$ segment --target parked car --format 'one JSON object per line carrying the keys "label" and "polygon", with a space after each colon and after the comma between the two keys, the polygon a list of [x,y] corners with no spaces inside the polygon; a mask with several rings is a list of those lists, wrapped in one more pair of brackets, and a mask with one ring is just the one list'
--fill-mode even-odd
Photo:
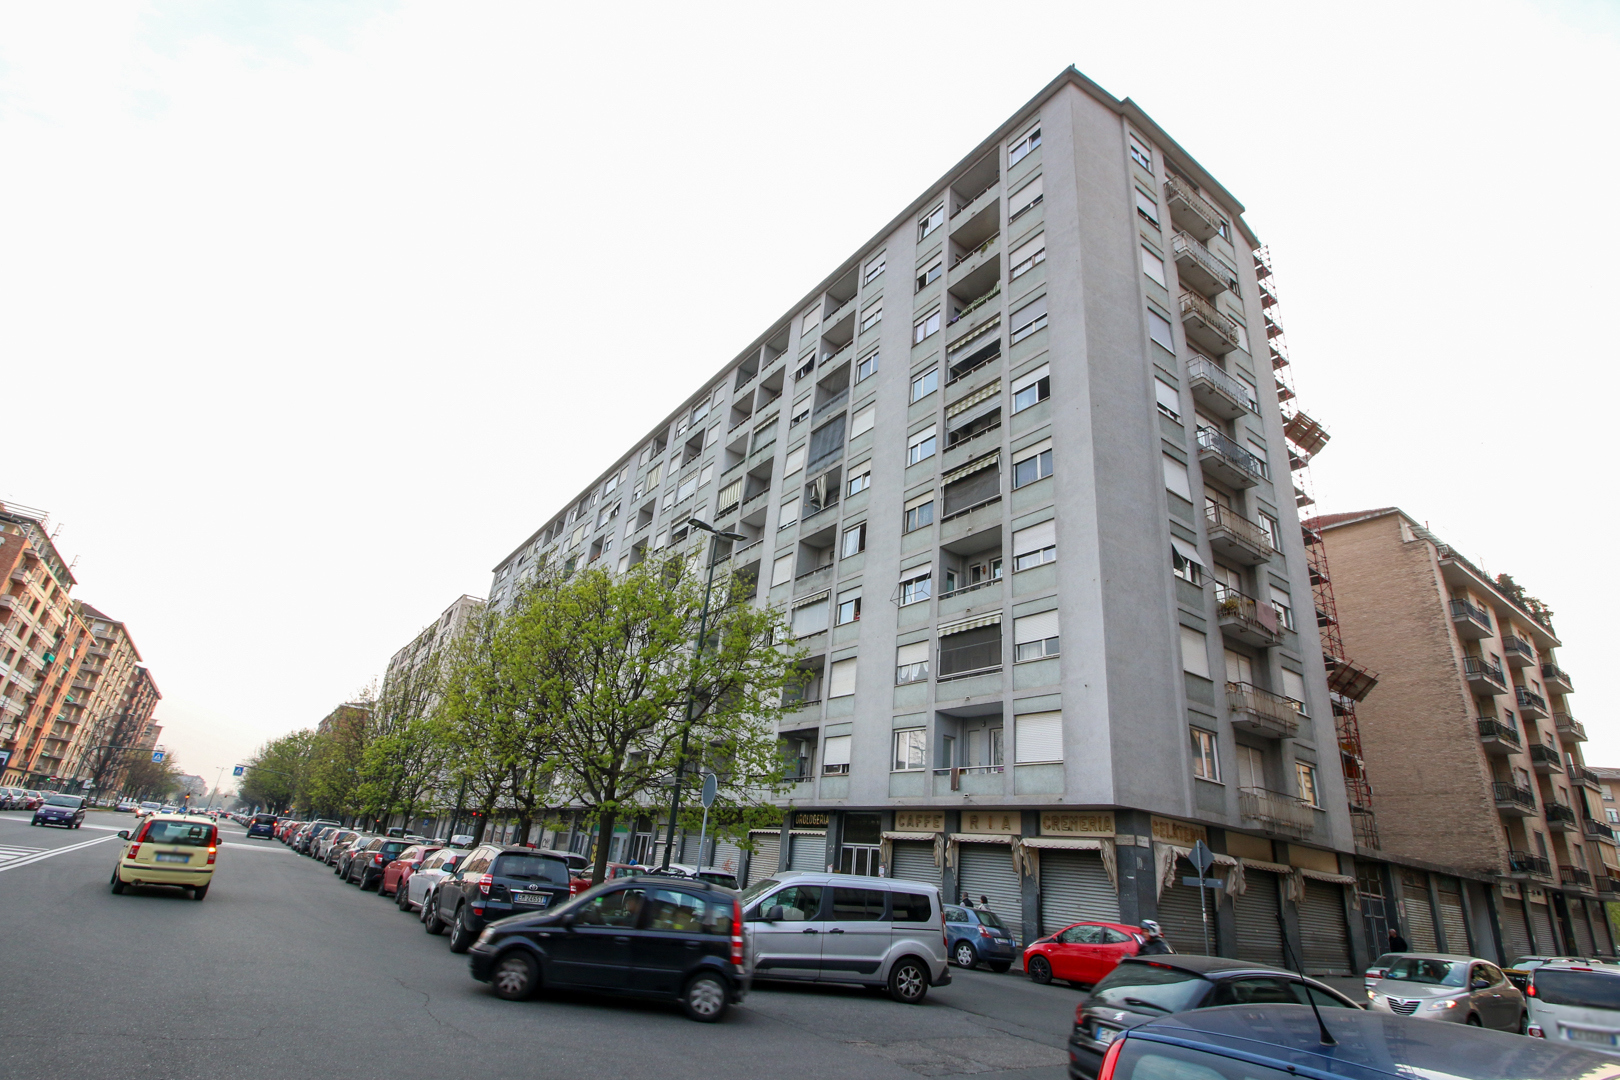
{"label": "parked car", "polygon": [[[626,877],[649,873],[649,868],[643,865],[609,862],[605,869],[604,882]],[[592,866],[588,865],[582,868],[570,870],[570,892],[575,895],[591,887]]]}
{"label": "parked car", "polygon": [[712,866],[697,867],[689,864],[671,863],[667,870],[658,866],[641,868],[641,873],[660,872],[692,877],[736,891],[741,888],[734,871]]}
{"label": "parked car", "polygon": [[344,830],[345,835],[333,839],[327,844],[325,854],[321,860],[327,864],[336,868],[339,860],[344,852],[357,841],[363,845],[373,837],[353,830]]}
{"label": "parked car", "polygon": [[783,872],[754,884],[740,895],[749,932],[750,968],[758,978],[845,982],[885,988],[894,1000],[908,1004],[920,1004],[930,986],[949,985],[951,978],[945,947],[944,911],[937,887],[925,883],[896,879],[815,872]]}
{"label": "parked car", "polygon": [[277,819],[273,814],[260,814],[254,816],[247,825],[246,838],[251,839],[257,837],[268,839],[274,838]]}
{"label": "parked car", "polygon": [[130,886],[174,886],[187,889],[194,900],[204,900],[211,886],[217,853],[218,826],[186,816],[157,814],[147,817],[134,831],[120,830],[117,835],[126,842],[111,878],[110,889],[115,894],[121,894]]}
{"label": "parked car", "polygon": [[388,864],[394,861],[403,851],[412,846],[408,840],[381,837],[374,839],[351,859],[348,873],[345,879],[358,886],[364,891],[380,885]]}
{"label": "parked car", "polygon": [[311,845],[311,856],[318,860],[330,864],[328,857],[333,845],[340,843],[359,835],[358,830],[348,829],[330,829],[321,834]]}
{"label": "parked car", "polygon": [[35,789],[25,789],[12,808],[32,811],[37,810],[45,801],[46,793]]}
{"label": "parked car", "polygon": [[[539,986],[570,987],[679,1001],[688,1017],[703,1022],[719,1021],[730,1004],[742,1000],[751,986],[740,901],[734,893],[696,878],[641,876],[602,884],[553,911],[505,918],[484,928],[471,948],[472,977],[490,983],[499,997],[516,1000],[530,996]],[[565,863],[556,860],[561,878],[566,879]]]}
{"label": "parked car", "polygon": [[422,865],[431,854],[440,849],[436,846],[417,843],[402,850],[396,858],[385,866],[378,890],[379,896],[396,896],[402,892],[404,884],[412,873]]}
{"label": "parked car", "polygon": [[[1332,1009],[1318,1015],[1304,1005],[1252,1005],[1207,1009],[1157,1019],[1124,1032],[1111,1046],[1101,1073],[1110,1080],[1220,1080],[1225,1077],[1252,1080],[1404,1080],[1421,1077],[1455,1080],[1589,1080],[1613,1074],[1612,1062],[1593,1053],[1504,1034],[1444,1025],[1416,1024],[1388,1014]],[[1077,1071],[1071,1063],[1070,1077],[1092,1076]],[[1324,1026],[1334,1041],[1323,1042]]]}
{"label": "parked car", "polygon": [[311,854],[313,841],[327,831],[342,827],[339,822],[328,819],[318,819],[310,823],[309,827],[300,834],[294,848],[305,855]]}
{"label": "parked car", "polygon": [[1175,954],[1125,958],[1078,1004],[1069,1040],[1070,1076],[1079,1080],[1094,1080],[1110,1047],[1123,1033],[1163,1016],[1225,1005],[1309,1004],[1312,999],[1319,1008],[1360,1011],[1361,1005],[1326,985],[1280,968],[1219,957]]}
{"label": "parked car", "polygon": [[945,905],[944,912],[947,954],[958,966],[970,969],[984,962],[996,973],[1008,971],[1017,955],[1016,946],[1009,932],[996,914],[986,908],[975,908],[958,905]]}
{"label": "parked car", "polygon": [[1586,958],[1574,956],[1558,956],[1530,955],[1517,958],[1508,966],[1516,970],[1528,973],[1543,965],[1551,963],[1565,963],[1590,965],[1606,962],[1593,958]]}
{"label": "parked car", "polygon": [[404,887],[397,890],[396,901],[402,910],[423,912],[424,918],[427,910],[426,899],[441,879],[453,873],[460,860],[467,854],[467,849],[442,847],[427,857],[420,867],[404,878]]}
{"label": "parked car", "polygon": [[1368,992],[1369,1008],[1424,1020],[1451,1022],[1524,1033],[1528,1012],[1524,997],[1498,966],[1482,959],[1463,955],[1410,953],[1397,958]]}
{"label": "parked car", "polygon": [[49,825],[75,829],[82,827],[86,814],[85,800],[81,796],[58,794],[50,794],[34,813],[30,825]]}
{"label": "parked car", "polygon": [[119,812],[133,812],[137,809],[139,805],[136,801],[129,799],[119,799],[115,805],[115,810]]}
{"label": "parked car", "polygon": [[352,860],[376,838],[362,833],[350,840],[347,844],[340,847],[333,862],[334,873],[341,878],[346,879]]}
{"label": "parked car", "polygon": [[440,880],[430,897],[431,910],[423,915],[429,933],[438,933],[449,927],[451,952],[465,953],[487,924],[507,916],[560,905],[569,898],[568,865],[560,853],[531,848],[482,845],[470,852],[458,865],[455,873]]}
{"label": "parked car", "polygon": [[1526,1034],[1565,1045],[1573,1044],[1613,1059],[1620,1059],[1620,967],[1564,961],[1540,963],[1531,973],[1527,997],[1529,1014]]}
{"label": "parked car", "polygon": [[14,801],[21,793],[22,789],[9,786],[0,787],[0,810],[11,809]]}

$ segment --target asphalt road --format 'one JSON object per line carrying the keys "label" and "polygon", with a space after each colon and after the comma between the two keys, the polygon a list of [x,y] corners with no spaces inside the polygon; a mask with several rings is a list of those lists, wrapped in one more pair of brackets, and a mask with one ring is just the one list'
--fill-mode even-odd
{"label": "asphalt road", "polygon": [[339,882],[328,869],[274,841],[252,841],[228,825],[209,897],[197,903],[180,891],[144,890],[113,896],[107,886],[126,815],[94,812],[80,831],[31,828],[25,815],[0,812],[0,1080],[283,1080],[293,1077],[405,1079],[452,1076],[750,1078],[782,1073],[798,1080],[964,1076],[1054,1080],[1065,1076],[1065,1040],[1079,994],[1068,987],[1037,986],[1018,976],[954,970],[953,985],[932,990],[922,1007],[907,1007],[856,989],[761,984],[717,1026],[692,1023],[671,1006],[555,993],[521,1004],[501,1001],[471,979],[466,962],[390,902]]}

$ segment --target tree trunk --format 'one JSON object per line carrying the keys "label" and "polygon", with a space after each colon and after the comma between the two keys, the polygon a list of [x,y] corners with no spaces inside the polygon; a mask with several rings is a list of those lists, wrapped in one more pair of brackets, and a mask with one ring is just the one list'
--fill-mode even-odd
{"label": "tree trunk", "polygon": [[527,845],[531,826],[531,812],[526,808],[520,808],[517,818],[518,828],[516,843]]}
{"label": "tree trunk", "polygon": [[600,818],[597,840],[597,848],[592,873],[592,885],[601,883],[605,878],[606,869],[616,817],[616,811],[604,811]]}

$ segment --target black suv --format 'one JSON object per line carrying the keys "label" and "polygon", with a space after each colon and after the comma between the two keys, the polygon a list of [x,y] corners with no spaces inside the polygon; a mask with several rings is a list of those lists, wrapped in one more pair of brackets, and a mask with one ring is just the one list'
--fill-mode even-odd
{"label": "black suv", "polygon": [[365,890],[380,886],[386,866],[400,855],[402,851],[413,846],[413,842],[401,839],[375,838],[351,858],[345,879]]}
{"label": "black suv", "polygon": [[485,844],[474,849],[463,858],[454,874],[441,880],[427,901],[429,908],[423,919],[428,933],[437,934],[450,929],[450,950],[459,954],[467,951],[486,924],[505,917],[561,905],[570,895],[568,863],[561,853],[522,847],[507,847]]}
{"label": "black suv", "polygon": [[488,925],[471,948],[472,977],[491,984],[496,995],[513,1001],[529,997],[542,986],[578,988],[679,1001],[690,1019],[707,1022],[719,1020],[730,1004],[745,997],[751,982],[740,902],[734,892],[697,879],[668,876],[648,876],[614,880],[587,891],[555,911],[510,917]]}
{"label": "black suv", "polygon": [[322,833],[330,829],[340,827],[338,822],[328,819],[316,819],[310,826],[302,830],[295,839],[293,845],[295,850],[306,855],[311,854],[311,845],[313,840]]}

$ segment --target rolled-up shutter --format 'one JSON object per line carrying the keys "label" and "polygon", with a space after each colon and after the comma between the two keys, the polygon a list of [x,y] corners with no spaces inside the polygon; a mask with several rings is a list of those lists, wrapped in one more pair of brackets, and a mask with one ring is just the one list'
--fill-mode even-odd
{"label": "rolled-up shutter", "polygon": [[771,877],[777,872],[780,853],[780,834],[772,833],[755,833],[750,836],[754,844],[754,848],[749,857],[747,884],[751,885]]}
{"label": "rolled-up shutter", "polygon": [[1560,953],[1561,949],[1554,935],[1547,905],[1528,901],[1527,907],[1534,936],[1534,952],[1543,955]]}
{"label": "rolled-up shutter", "polygon": [[855,694],[857,660],[853,657],[833,662],[830,668],[828,697],[849,696]]}
{"label": "rolled-up shutter", "polygon": [[1003,844],[963,843],[958,846],[958,892],[970,896],[975,906],[981,905],[981,897],[987,897],[991,909],[1007,927],[1017,942],[1023,945],[1022,920],[1022,895],[1019,881],[1012,865],[1010,848]]}
{"label": "rolled-up shutter", "polygon": [[1510,965],[1520,957],[1533,954],[1526,924],[1525,904],[1520,898],[1505,898],[1500,901],[1499,922],[1504,948],[1508,954],[1504,957],[1504,964]]}
{"label": "rolled-up shutter", "polygon": [[1569,904],[1570,918],[1573,928],[1577,950],[1581,956],[1591,958],[1595,951],[1590,926],[1584,910],[1584,904],[1578,900],[1571,900]]}
{"label": "rolled-up shutter", "polygon": [[1046,849],[1040,852],[1040,934],[1049,934],[1078,921],[1118,922],[1120,917],[1117,891],[1108,877],[1099,852]]}
{"label": "rolled-up shutter", "polygon": [[[1212,890],[1182,885],[1183,877],[1197,877],[1197,871],[1187,859],[1177,857],[1158,902],[1157,920],[1176,953],[1198,955],[1208,955],[1215,939],[1216,909],[1218,897],[1225,894]],[[1204,920],[1206,913],[1208,920],[1208,934],[1206,939]],[[1200,909],[1200,892],[1207,894]]]}
{"label": "rolled-up shutter", "polygon": [[1246,891],[1235,898],[1234,913],[1238,959],[1281,966],[1286,963],[1282,946],[1278,878],[1276,873],[1245,867]]}
{"label": "rolled-up shutter", "polygon": [[793,834],[791,838],[789,869],[801,871],[812,871],[825,872],[827,868],[825,853],[825,832]]}
{"label": "rolled-up shutter", "polygon": [[955,472],[945,479],[943,490],[943,513],[948,516],[965,508],[978,505],[999,494],[999,452]]}
{"label": "rolled-up shutter", "polygon": [[1594,938],[1594,945],[1597,952],[1605,956],[1612,956],[1615,952],[1611,930],[1607,921],[1604,904],[1588,902],[1587,907],[1591,917],[1591,926]]}
{"label": "rolled-up shutter", "polygon": [[1403,883],[1403,897],[1408,931],[1406,936],[1414,951],[1431,953],[1438,952],[1439,947],[1435,931],[1435,920],[1426,883],[1407,881]]}
{"label": "rolled-up shutter", "polygon": [[1304,885],[1304,895],[1299,905],[1300,938],[1306,974],[1314,975],[1349,975],[1353,973],[1350,954],[1342,886],[1306,878]]}
{"label": "rolled-up shutter", "polygon": [[1447,941],[1447,947],[1450,952],[1460,954],[1475,954],[1470,944],[1460,893],[1451,890],[1452,882],[1437,877],[1436,881],[1439,903],[1439,912]]}
{"label": "rolled-up shutter", "polygon": [[1062,715],[1060,711],[1021,714],[1015,717],[1015,764],[1063,761],[1063,742]]}
{"label": "rolled-up shutter", "polygon": [[740,846],[734,839],[724,838],[711,845],[710,865],[720,869],[736,873],[740,870],[742,863],[742,850]]}
{"label": "rolled-up shutter", "polygon": [[942,868],[934,863],[934,844],[926,842],[894,840],[889,874],[892,878],[924,882],[938,887],[942,886]]}

